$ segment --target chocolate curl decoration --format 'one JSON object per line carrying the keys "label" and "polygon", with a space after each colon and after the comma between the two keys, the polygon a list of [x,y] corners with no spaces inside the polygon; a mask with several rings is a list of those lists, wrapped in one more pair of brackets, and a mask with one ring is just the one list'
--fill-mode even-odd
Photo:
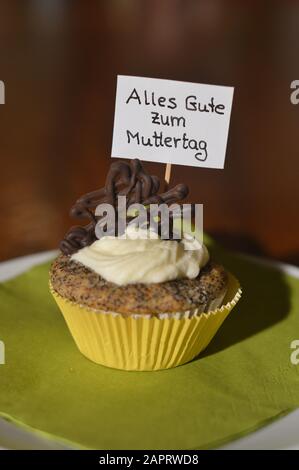
{"label": "chocolate curl decoration", "polygon": [[[188,187],[184,184],[179,184],[173,188],[161,194],[158,194],[160,183],[158,178],[147,173],[138,159],[134,159],[129,163],[121,161],[113,162],[110,167],[104,187],[100,189],[84,195],[79,198],[71,209],[70,213],[71,217],[90,220],[88,224],[84,226],[75,226],[71,227],[60,244],[60,248],[63,253],[67,255],[71,255],[83,247],[91,245],[97,239],[95,233],[95,227],[99,221],[104,223],[104,217],[96,217],[94,211],[99,204],[105,203],[112,204],[117,212],[117,196],[127,196],[127,208],[132,204],[137,203],[145,205],[154,204],[165,204],[170,205],[184,199],[189,193]],[[170,219],[170,227],[174,222]],[[158,231],[161,232],[161,226]]]}

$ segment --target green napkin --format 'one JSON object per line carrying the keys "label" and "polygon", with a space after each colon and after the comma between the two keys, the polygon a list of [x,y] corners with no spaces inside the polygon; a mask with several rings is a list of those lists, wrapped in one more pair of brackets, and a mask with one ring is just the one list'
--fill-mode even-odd
{"label": "green napkin", "polygon": [[110,369],[94,364],[79,353],[59,311],[48,291],[48,263],[36,267],[16,278],[0,285],[0,340],[5,341],[6,365],[0,365],[0,414],[20,425],[47,433],[56,439],[66,440],[80,446],[101,449],[194,449],[215,447],[255,429],[299,406],[299,365],[293,365],[290,360],[292,340],[299,339],[299,281],[274,270],[226,253],[214,246],[215,257],[238,277],[243,288],[242,299],[227,319],[206,351],[198,358],[190,363],[171,370],[152,372],[127,372]]}

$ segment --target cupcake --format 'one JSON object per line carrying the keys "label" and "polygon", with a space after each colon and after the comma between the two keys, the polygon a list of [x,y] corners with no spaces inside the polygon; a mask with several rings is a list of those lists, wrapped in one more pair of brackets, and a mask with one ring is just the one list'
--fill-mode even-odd
{"label": "cupcake", "polygon": [[153,203],[173,204],[186,197],[188,190],[184,184],[158,195],[159,185],[157,178],[146,174],[139,160],[133,160],[130,164],[122,162],[113,163],[108,174],[105,187],[80,198],[71,211],[71,215],[90,218],[88,225],[72,227],[66,235],[60,246],[62,252],[54,261],[50,270],[50,289],[64,317],[79,350],[87,357],[97,363],[110,367],[127,370],[155,370],[171,368],[186,363],[198,355],[208,344],[240,297],[241,293],[238,282],[223,266],[210,259],[208,251],[203,243],[186,233],[182,233],[179,237],[163,239],[161,226],[155,232],[146,224],[142,227],[135,225],[131,219],[117,235],[106,232],[99,240],[96,235],[96,224],[107,225],[107,218],[96,216],[95,208],[102,202],[116,206],[116,196],[126,195],[127,205],[138,202],[147,208]]}

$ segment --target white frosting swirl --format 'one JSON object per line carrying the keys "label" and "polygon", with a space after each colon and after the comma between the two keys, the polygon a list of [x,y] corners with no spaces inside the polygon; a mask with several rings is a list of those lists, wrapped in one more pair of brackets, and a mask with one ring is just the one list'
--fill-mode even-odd
{"label": "white frosting swirl", "polygon": [[156,233],[150,232],[150,238],[145,238],[148,232],[129,226],[124,237],[115,237],[107,236],[80,250],[71,256],[71,259],[83,264],[97,273],[106,280],[119,285],[123,285],[135,283],[157,283],[184,278],[193,279],[197,277],[201,268],[210,260],[207,248],[197,240],[187,234],[178,242],[160,239]]}

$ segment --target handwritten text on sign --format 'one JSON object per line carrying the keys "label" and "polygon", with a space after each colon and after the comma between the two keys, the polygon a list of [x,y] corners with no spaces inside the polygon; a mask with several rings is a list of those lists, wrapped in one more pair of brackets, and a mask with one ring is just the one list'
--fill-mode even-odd
{"label": "handwritten text on sign", "polygon": [[224,164],[231,109],[234,89],[230,87],[218,86],[140,77],[118,76],[112,152],[112,157],[139,158],[143,160],[212,168],[223,168]]}

